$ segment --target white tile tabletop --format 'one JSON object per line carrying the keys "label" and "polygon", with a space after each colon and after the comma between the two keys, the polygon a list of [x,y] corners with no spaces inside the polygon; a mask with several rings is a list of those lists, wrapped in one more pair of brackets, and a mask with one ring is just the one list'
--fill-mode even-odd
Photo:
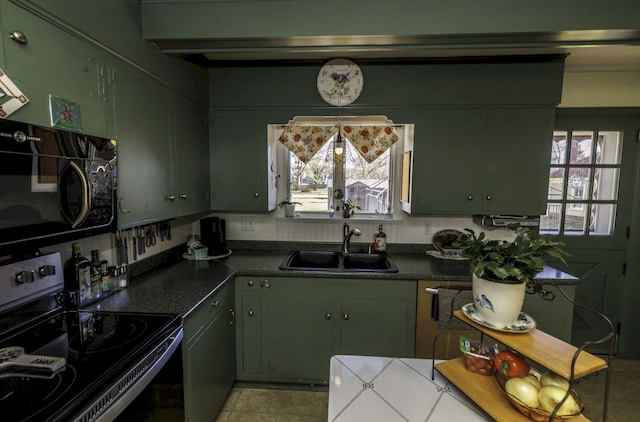
{"label": "white tile tabletop", "polygon": [[394,358],[346,355],[332,356],[330,363],[330,377],[328,422],[351,422],[355,421],[382,422],[449,422],[453,420],[469,422],[476,421],[491,421],[488,417],[443,377],[436,371],[432,381],[432,359]]}

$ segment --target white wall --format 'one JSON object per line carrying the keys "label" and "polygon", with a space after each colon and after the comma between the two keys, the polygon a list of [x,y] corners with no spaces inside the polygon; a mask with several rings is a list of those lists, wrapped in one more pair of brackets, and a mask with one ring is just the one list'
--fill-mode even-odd
{"label": "white wall", "polygon": [[562,95],[562,100],[559,106],[563,108],[574,107],[640,107],[640,70],[602,72],[588,71],[575,71],[567,70],[564,75]]}

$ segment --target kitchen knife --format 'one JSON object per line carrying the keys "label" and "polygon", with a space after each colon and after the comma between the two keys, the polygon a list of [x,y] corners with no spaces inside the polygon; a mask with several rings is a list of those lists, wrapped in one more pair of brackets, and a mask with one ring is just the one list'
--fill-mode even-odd
{"label": "kitchen knife", "polygon": [[137,249],[136,236],[132,228],[132,237],[133,255],[133,260],[136,261],[137,259]]}

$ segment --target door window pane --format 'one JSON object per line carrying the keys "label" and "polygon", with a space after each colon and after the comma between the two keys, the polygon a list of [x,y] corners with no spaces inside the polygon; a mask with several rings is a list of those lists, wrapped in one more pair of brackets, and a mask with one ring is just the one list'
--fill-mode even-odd
{"label": "door window pane", "polygon": [[551,167],[550,170],[548,192],[548,200],[559,200],[563,199],[564,187],[564,181],[565,169],[557,167]]}
{"label": "door window pane", "polygon": [[615,228],[615,220],[616,204],[592,204],[590,216],[591,221],[589,229],[589,233],[592,235],[612,235]]}
{"label": "door window pane", "polygon": [[598,168],[595,170],[593,191],[592,198],[595,200],[617,200],[617,192],[619,176],[619,168]]}
{"label": "door window pane", "polygon": [[[620,173],[622,143],[621,132],[613,131],[555,131],[553,137],[549,176],[547,214],[541,217],[540,232],[578,236],[585,235],[613,235]],[[570,139],[568,145],[566,139]]]}
{"label": "door window pane", "polygon": [[597,138],[598,140],[596,148],[596,164],[602,164],[619,165],[621,162],[621,155],[622,143],[620,137],[620,132],[600,131]]}
{"label": "door window pane", "polygon": [[582,165],[591,163],[592,157],[592,143],[593,133],[584,131],[576,131],[572,133],[571,141],[570,164],[578,164]]}

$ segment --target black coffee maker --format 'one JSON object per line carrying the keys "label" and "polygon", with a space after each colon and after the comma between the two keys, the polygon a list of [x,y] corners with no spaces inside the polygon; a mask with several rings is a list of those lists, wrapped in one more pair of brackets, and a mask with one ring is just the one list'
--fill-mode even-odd
{"label": "black coffee maker", "polygon": [[226,241],[226,235],[225,220],[218,217],[208,217],[200,219],[200,239],[202,244],[208,247],[208,256],[215,256],[224,255],[228,253]]}

